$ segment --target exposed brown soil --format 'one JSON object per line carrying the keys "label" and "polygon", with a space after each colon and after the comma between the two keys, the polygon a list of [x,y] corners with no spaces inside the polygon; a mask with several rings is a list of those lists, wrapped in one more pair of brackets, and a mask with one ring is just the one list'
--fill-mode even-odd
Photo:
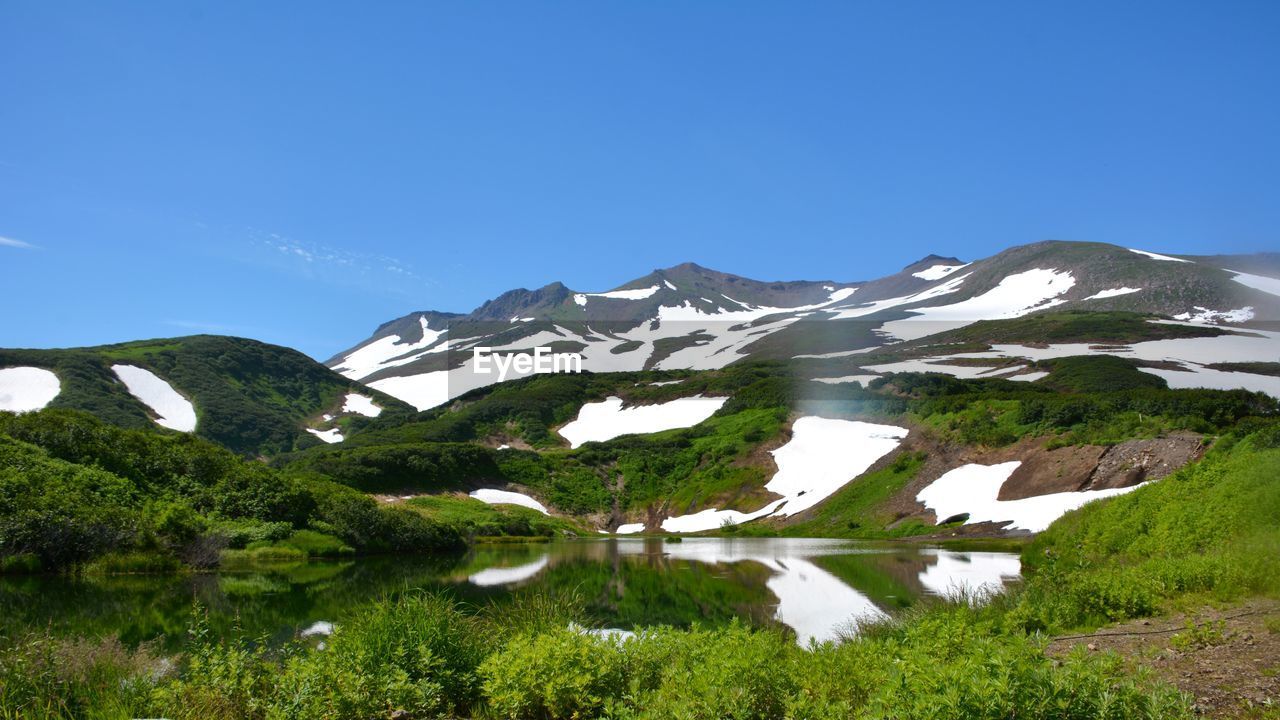
{"label": "exposed brown soil", "polygon": [[[1017,460],[1022,463],[1000,489],[999,500],[1014,500],[1051,493],[1126,487],[1164,477],[1201,455],[1204,450],[1202,437],[1192,433],[1176,433],[1163,438],[1129,441],[1112,446],[1081,445],[1048,449],[1046,438],[1027,438],[1009,446],[998,448],[983,448],[941,442],[925,428],[913,427],[899,452],[923,452],[925,457],[924,465],[912,480],[882,507],[897,523],[916,518],[932,525],[940,520],[914,499],[918,493],[946,472],[969,462],[988,465]],[[977,523],[948,528],[937,537],[989,537],[1027,534],[1019,531],[1005,531],[998,523]],[[882,459],[872,470],[892,461],[896,453]]]}
{"label": "exposed brown soil", "polygon": [[1132,440],[1112,446],[1103,456],[1088,482],[1081,489],[1090,490],[1126,487],[1145,481],[1161,479],[1202,455],[1205,450],[1202,437],[1193,433],[1175,433],[1163,438]]}
{"label": "exposed brown soil", "polygon": [[1042,445],[1028,447],[1020,457],[1022,463],[1001,487],[998,496],[998,500],[1017,500],[1056,492],[1080,490],[1087,482],[1107,452],[1105,447],[1085,445],[1047,449]]}
{"label": "exposed brown soil", "polygon": [[1049,655],[1064,655],[1080,645],[1092,652],[1115,651],[1135,667],[1142,666],[1189,695],[1198,714],[1206,717],[1236,720],[1280,717],[1280,602],[1273,600],[1256,600],[1247,603],[1219,609],[1201,609],[1191,614],[1177,614],[1154,619],[1128,622],[1108,627],[1087,635],[1056,639],[1048,646]]}

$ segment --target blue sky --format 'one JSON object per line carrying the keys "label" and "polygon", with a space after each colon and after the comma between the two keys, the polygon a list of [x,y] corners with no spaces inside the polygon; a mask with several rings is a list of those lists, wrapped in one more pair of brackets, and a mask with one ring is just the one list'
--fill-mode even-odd
{"label": "blue sky", "polygon": [[606,290],[656,268],[688,261],[760,279],[865,279],[889,273],[932,251],[969,258],[1045,238],[1097,240],[1169,252],[1250,252],[1280,249],[1280,2],[473,2],[465,3],[55,2],[10,0],[0,5],[0,279],[6,290],[0,346],[69,346],[202,332],[238,334],[293,346],[322,359],[359,341],[382,321],[419,309],[466,311],[506,289],[563,281],[577,290]]}

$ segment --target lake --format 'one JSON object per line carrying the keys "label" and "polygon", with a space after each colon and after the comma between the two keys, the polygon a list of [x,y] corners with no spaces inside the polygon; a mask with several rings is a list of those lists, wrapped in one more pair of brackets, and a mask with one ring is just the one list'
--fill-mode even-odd
{"label": "lake", "polygon": [[411,588],[445,591],[469,603],[502,602],[519,594],[547,591],[578,593],[585,601],[591,626],[626,630],[652,625],[722,625],[737,617],[755,626],[782,625],[801,641],[834,639],[854,621],[884,617],[925,597],[948,594],[957,589],[998,588],[1020,575],[1017,553],[947,550],[911,544],[787,538],[686,538],[676,544],[657,538],[606,538],[535,544],[480,545],[459,556],[376,557],[258,567],[199,575],[37,576],[0,576],[0,632],[9,635],[48,627],[53,633],[98,636],[116,635],[127,644],[153,640],[169,650],[180,648],[195,606],[207,611],[211,630],[222,635],[240,632],[276,644],[301,635],[322,634],[329,623],[339,623],[367,602]]}

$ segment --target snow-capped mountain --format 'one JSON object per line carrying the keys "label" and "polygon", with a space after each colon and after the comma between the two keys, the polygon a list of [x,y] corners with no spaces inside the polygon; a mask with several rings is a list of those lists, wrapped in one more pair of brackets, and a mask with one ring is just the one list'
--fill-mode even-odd
{"label": "snow-capped mountain", "polygon": [[[476,373],[473,350],[481,346],[500,354],[527,351],[538,346],[582,355],[583,369],[598,372],[650,369],[712,369],[745,359],[830,359],[875,351],[877,355],[919,345],[934,336],[981,321],[1005,321],[1047,311],[1123,311],[1160,316],[1166,321],[1229,327],[1248,332],[1231,336],[1248,342],[1221,362],[1274,362],[1280,359],[1280,337],[1271,324],[1280,317],[1280,263],[1273,255],[1177,257],[1097,243],[1050,241],[1021,246],[973,262],[931,255],[893,275],[869,281],[810,281],[764,282],[715,271],[689,263],[651,273],[612,290],[586,292],[553,283],[536,290],[510,290],[467,314],[415,312],[380,326],[373,336],[326,363],[340,373],[425,410],[500,379],[496,373]],[[1207,364],[1207,347],[1151,360]],[[511,372],[504,380],[527,374]]]}

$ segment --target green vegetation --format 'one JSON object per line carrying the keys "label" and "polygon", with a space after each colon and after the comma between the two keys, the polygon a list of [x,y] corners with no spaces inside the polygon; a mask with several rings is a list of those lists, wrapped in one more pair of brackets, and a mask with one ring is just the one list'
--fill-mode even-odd
{"label": "green vegetation", "polygon": [[882,506],[899,491],[917,474],[925,459],[923,453],[901,453],[888,466],[865,474],[842,488],[814,509],[809,519],[785,526],[781,533],[794,537],[841,537],[870,539],[922,535],[936,531],[936,527],[914,522],[895,523],[900,519],[884,513]]}
{"label": "green vegetation", "polygon": [[1241,440],[1235,434],[1225,437],[1200,461],[1161,481],[1103,503],[1093,503],[1065,516],[1036,538],[1024,554],[1024,566],[1032,578],[1011,617],[1029,628],[1069,628],[1152,614],[1172,600],[1189,596],[1228,600],[1250,595],[1280,593],[1280,488],[1275,481],[1280,467],[1280,425],[1272,425]]}
{"label": "green vegetation", "polygon": [[1211,369],[1229,372],[1241,372],[1280,377],[1280,362],[1239,362],[1235,363],[1212,363],[1205,366]]}
{"label": "green vegetation", "polygon": [[[176,663],[162,662],[151,645],[129,650],[112,640],[97,642],[37,634],[11,640],[0,651],[0,717],[344,718],[397,716],[531,718],[613,717],[766,718],[1073,718],[1120,717],[1191,718],[1189,699],[1129,668],[1117,655],[1081,651],[1056,660],[1043,653],[1047,635],[1155,613],[1173,606],[1280,592],[1280,493],[1273,479],[1280,466],[1280,424],[1250,421],[1222,438],[1202,461],[1140,490],[1069,513],[1024,551],[1025,583],[985,603],[974,597],[918,606],[842,642],[804,649],[776,629],[751,629],[736,623],[714,628],[651,627],[628,639],[580,631],[592,621],[581,595],[526,596],[513,604],[470,606],[436,595],[407,591],[377,602],[338,626],[321,651],[305,638],[275,649],[250,637],[216,640],[201,613],[194,618],[187,647]],[[849,512],[871,513],[877,493],[914,472],[917,456],[890,465],[875,490],[840,498]],[[1170,641],[1188,646],[1215,642],[1214,628],[1194,626]],[[890,597],[902,592],[890,583],[874,594]],[[441,506],[436,512],[461,514],[464,508]],[[644,582],[641,574],[628,577],[628,584]]]}
{"label": "green vegetation", "polygon": [[938,374],[901,374],[873,382],[872,387],[909,396],[909,413],[944,438],[966,444],[1003,446],[1029,436],[1056,436],[1060,443],[1110,444],[1137,437],[1152,437],[1175,430],[1215,433],[1228,431],[1246,418],[1276,416],[1280,403],[1265,394],[1242,391],[1167,389],[1160,378],[1140,371],[1129,361],[1108,356],[1078,356],[1045,361],[1051,375],[1034,384],[996,380],[964,380]]}
{"label": "green vegetation", "polygon": [[1128,344],[1147,341],[1196,337],[1211,337],[1230,334],[1229,330],[1207,326],[1193,326],[1152,322],[1156,316],[1132,312],[1075,310],[1059,312],[1042,312],[1011,319],[979,321],[964,327],[932,335],[915,346],[943,346],[956,343],[1008,344],[1035,343],[1067,343]]}
{"label": "green vegetation", "polygon": [[[320,414],[337,410],[345,393],[355,391],[372,396],[383,409],[382,422],[401,421],[413,411],[404,403],[350,381],[295,350],[246,339],[201,335],[67,350],[0,350],[0,366],[28,365],[50,369],[60,376],[62,390],[49,407],[84,410],[114,425],[135,429],[154,428],[148,409],[132,396],[109,368],[118,363],[136,365],[155,372],[192,401],[198,416],[196,434],[240,453],[250,455],[274,454],[320,443],[303,428]],[[344,418],[344,432],[349,435],[372,423],[371,418]]]}
{"label": "green vegetation", "polygon": [[469,538],[504,538],[527,539],[538,537],[544,538],[585,534],[586,530],[569,520],[545,515],[533,509],[514,505],[492,505],[466,496],[433,495],[416,497],[406,501],[407,505],[432,521],[451,528],[460,535]]}
{"label": "green vegetation", "polygon": [[197,613],[183,662],[165,672],[147,647],[132,652],[110,642],[97,647],[38,636],[25,639],[0,654],[0,713],[36,719],[81,717],[262,718],[323,719],[413,717],[575,718],[582,717],[659,718],[1002,718],[1191,717],[1186,700],[1168,688],[1128,674],[1115,656],[1075,654],[1060,663],[1045,657],[1036,638],[1002,633],[983,611],[964,604],[944,605],[869,629],[862,638],[805,651],[777,631],[752,631],[737,623],[718,629],[652,629],[625,640],[571,629],[581,610],[563,597],[532,601],[520,606],[492,606],[477,613],[435,595],[412,593],[375,605],[335,630],[322,651],[299,645],[275,654],[249,641],[212,642]]}
{"label": "green vegetation", "polygon": [[368,552],[409,551],[460,548],[463,540],[454,529],[403,508],[381,508],[373,498],[318,476],[287,475],[192,436],[117,428],[83,413],[60,409],[20,415],[0,413],[0,558],[6,571],[50,570],[78,566],[103,572],[169,569],[178,561],[197,568],[216,565],[223,549],[289,548],[305,556],[342,554],[355,549]]}

